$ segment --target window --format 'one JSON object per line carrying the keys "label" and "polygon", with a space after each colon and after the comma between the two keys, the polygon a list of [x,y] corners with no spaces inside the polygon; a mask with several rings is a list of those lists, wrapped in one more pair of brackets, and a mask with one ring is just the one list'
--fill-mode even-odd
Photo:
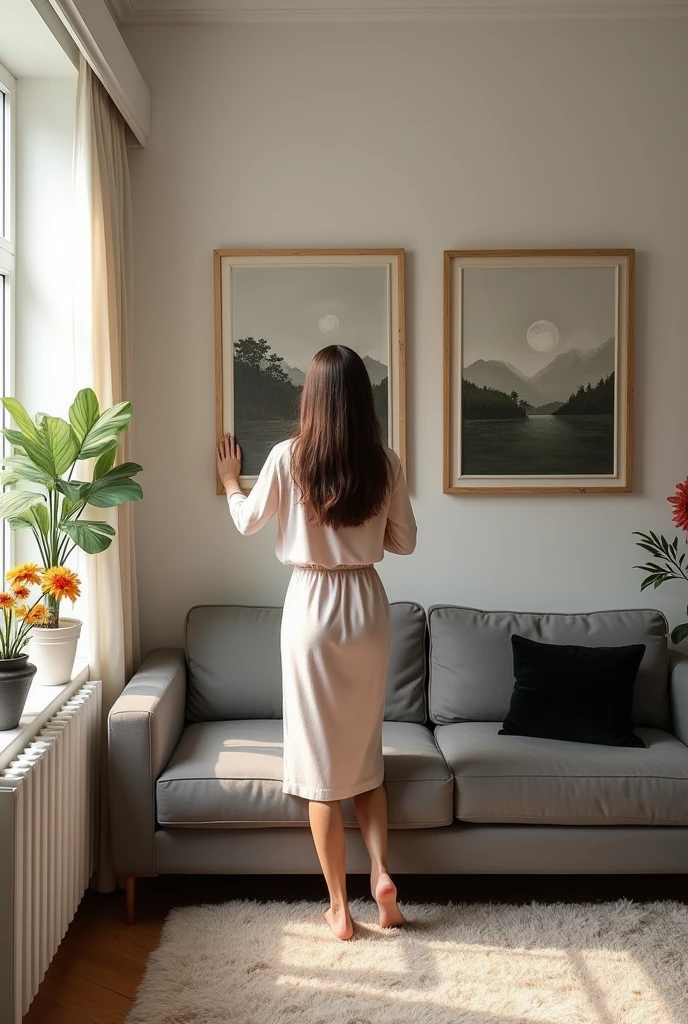
{"label": "window", "polygon": [[[15,223],[14,138],[14,114],[15,80],[4,67],[0,64],[0,385],[2,396],[10,394],[12,387],[11,375],[14,328]],[[10,564],[10,533],[6,522],[2,520],[0,551],[0,568],[3,577]],[[2,426],[9,425],[3,409],[2,414]],[[1,453],[6,454],[6,442],[2,439]]]}

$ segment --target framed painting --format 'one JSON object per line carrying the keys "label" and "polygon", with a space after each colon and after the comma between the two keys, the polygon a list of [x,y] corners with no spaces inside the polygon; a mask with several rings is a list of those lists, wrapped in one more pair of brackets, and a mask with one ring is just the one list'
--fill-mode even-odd
{"label": "framed painting", "polygon": [[295,433],[301,392],[311,358],[319,349],[332,344],[343,344],[360,353],[370,377],[383,439],[399,456],[405,468],[405,364],[404,249],[314,250],[218,250],[214,251],[216,356],[216,427],[218,437],[228,432],[236,436],[242,448],[244,462],[241,486],[250,490],[271,447]]}
{"label": "framed painting", "polygon": [[444,492],[457,494],[622,493],[631,492],[632,448],[632,374],[634,250],[559,250],[445,251],[444,302]]}

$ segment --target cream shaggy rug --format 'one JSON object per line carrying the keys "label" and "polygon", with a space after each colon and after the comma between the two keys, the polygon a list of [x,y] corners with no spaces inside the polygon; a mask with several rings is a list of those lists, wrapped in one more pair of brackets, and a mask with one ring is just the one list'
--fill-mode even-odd
{"label": "cream shaggy rug", "polygon": [[165,923],[159,948],[154,952],[127,1024],[531,1024],[685,1024],[688,1020],[688,907],[672,902],[583,905],[405,905],[409,926],[383,933],[376,924],[372,902],[357,901],[351,908],[358,925],[355,939],[345,944],[333,939],[322,917],[323,905],[239,902],[174,910]]}

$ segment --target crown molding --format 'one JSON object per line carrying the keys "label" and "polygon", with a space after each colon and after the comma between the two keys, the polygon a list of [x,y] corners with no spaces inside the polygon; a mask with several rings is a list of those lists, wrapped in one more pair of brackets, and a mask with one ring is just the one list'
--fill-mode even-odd
{"label": "crown molding", "polygon": [[536,0],[530,3],[519,0],[450,0],[445,4],[429,5],[417,0],[413,5],[395,6],[377,2],[360,5],[330,5],[326,2],[307,7],[271,5],[267,3],[253,6],[249,0],[215,0],[216,6],[199,7],[194,4],[194,0],[106,0],[116,20],[126,24],[201,23],[309,23],[484,20],[641,18],[688,18],[688,2],[637,2],[633,0],[602,0],[583,2],[576,0]]}
{"label": "crown molding", "polygon": [[150,132],[150,93],[119,31],[111,13],[103,0],[50,0],[51,4],[81,53],[112,99],[135,138],[141,145],[145,145]]}

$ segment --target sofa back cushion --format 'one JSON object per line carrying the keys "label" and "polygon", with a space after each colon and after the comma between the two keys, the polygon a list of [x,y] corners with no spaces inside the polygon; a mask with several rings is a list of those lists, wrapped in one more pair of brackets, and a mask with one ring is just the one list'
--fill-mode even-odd
{"label": "sofa back cushion", "polygon": [[188,668],[187,689],[187,719],[192,722],[233,719],[279,719],[282,715],[280,642],[281,608],[267,607],[216,606],[198,606],[191,609],[186,620],[186,652]]}
{"label": "sofa back cushion", "polygon": [[661,612],[650,610],[605,611],[582,614],[491,612],[452,606],[434,606],[429,610],[430,655],[429,707],[431,720],[438,725],[466,721],[502,721],[507,714],[514,683],[511,637],[515,633],[543,643],[610,647],[645,643],[646,649],[634,686],[633,725],[660,728],[669,728],[667,623]]}
{"label": "sofa back cushion", "polygon": [[420,605],[409,602],[398,602],[390,604],[392,641],[386,688],[385,720],[392,722],[408,722],[423,724],[427,719],[427,619],[425,611]]}
{"label": "sofa back cushion", "polygon": [[[186,620],[186,652],[188,668],[186,719],[191,722],[237,719],[280,719],[282,712],[280,641],[282,608],[234,606],[198,606],[191,609]],[[422,723],[427,719],[426,699],[427,625],[425,611],[415,603],[391,604],[392,648],[387,683],[385,720]]]}

